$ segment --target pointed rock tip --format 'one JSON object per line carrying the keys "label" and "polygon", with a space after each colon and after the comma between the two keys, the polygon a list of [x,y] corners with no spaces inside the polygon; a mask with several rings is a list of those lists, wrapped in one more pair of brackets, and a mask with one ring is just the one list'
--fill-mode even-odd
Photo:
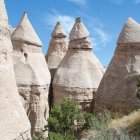
{"label": "pointed rock tip", "polygon": [[69,39],[72,40],[80,39],[85,38],[89,36],[89,33],[86,27],[83,23],[81,19],[82,18],[77,17],[79,18],[76,18],[75,23],[70,33]]}
{"label": "pointed rock tip", "polygon": [[76,23],[81,22],[82,22],[81,18],[79,17],[77,17],[75,21]]}
{"label": "pointed rock tip", "polygon": [[28,13],[25,11],[23,15],[23,17],[28,17]]}
{"label": "pointed rock tip", "polygon": [[126,20],[125,25],[133,24],[137,23],[135,24],[139,24],[131,17],[130,17]]}
{"label": "pointed rock tip", "polygon": [[56,26],[57,25],[61,25],[61,22],[57,22]]}
{"label": "pointed rock tip", "polygon": [[134,18],[129,17],[123,27],[118,39],[117,44],[121,44],[136,43],[140,43],[140,37],[139,39],[140,33],[140,24],[133,19]]}
{"label": "pointed rock tip", "polygon": [[5,5],[5,1],[4,0],[0,0],[0,25],[3,26],[7,26],[8,24],[8,18],[7,11]]}
{"label": "pointed rock tip", "polygon": [[27,12],[24,12],[23,16],[19,24],[13,33],[11,37],[13,41],[16,41],[27,42],[34,45],[38,46],[42,46],[42,44],[33,27],[28,18],[28,16]]}
{"label": "pointed rock tip", "polygon": [[61,22],[57,22],[55,27],[53,31],[52,32],[51,36],[53,37],[51,38],[63,38],[67,37],[67,35],[63,28],[62,27]]}

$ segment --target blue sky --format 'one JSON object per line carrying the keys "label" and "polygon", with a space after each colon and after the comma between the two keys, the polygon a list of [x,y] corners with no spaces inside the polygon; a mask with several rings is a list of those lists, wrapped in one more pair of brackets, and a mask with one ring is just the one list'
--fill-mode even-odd
{"label": "blue sky", "polygon": [[68,34],[74,23],[75,17],[81,17],[84,23],[87,27],[90,33],[90,37],[93,44],[93,51],[98,58],[104,66],[107,66],[111,59],[113,55],[116,46],[116,42],[123,25],[129,16],[134,19],[138,22],[140,22],[140,0],[5,0],[9,18],[9,23],[14,27],[16,27],[20,20],[25,10],[28,12],[28,16],[43,44],[43,53],[46,54],[46,53],[50,39],[50,34],[57,21],[63,22],[61,23]]}

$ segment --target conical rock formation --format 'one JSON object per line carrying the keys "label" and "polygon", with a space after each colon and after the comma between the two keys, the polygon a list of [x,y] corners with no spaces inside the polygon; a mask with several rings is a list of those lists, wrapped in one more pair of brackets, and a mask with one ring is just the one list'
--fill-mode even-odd
{"label": "conical rock formation", "polygon": [[51,37],[52,35],[52,38],[50,42],[48,50],[46,56],[46,60],[52,76],[53,79],[55,71],[58,67],[58,66],[61,62],[66,53],[68,48],[67,46],[67,42],[66,37],[67,37],[66,33],[62,27],[60,22],[58,22],[55,27],[53,31]]}
{"label": "conical rock formation", "polygon": [[86,28],[82,22],[81,19],[77,18],[74,26],[70,34],[69,50],[68,51],[59,66],[56,72],[54,77],[53,86],[54,102],[55,104],[62,101],[65,97],[76,100],[78,103],[80,108],[89,112],[91,112],[93,104],[93,96],[97,89],[102,77],[104,73],[104,69],[93,53],[92,54],[92,49],[91,44],[88,38],[88,34],[89,34]]}
{"label": "conical rock formation", "polygon": [[29,140],[31,139],[30,132],[30,124],[26,114],[19,96],[17,88],[16,83],[13,65],[12,56],[12,44],[10,38],[10,29],[8,24],[8,20],[7,13],[5,7],[4,0],[0,0],[0,48],[0,139],[3,140]]}
{"label": "conical rock formation", "polygon": [[41,46],[41,42],[37,35],[36,34],[29,20],[28,21],[27,13],[25,13],[17,28],[15,30],[12,35],[12,41],[14,50],[13,53],[14,66],[18,88],[18,89],[26,111],[28,116],[31,123],[31,129],[32,135],[38,135],[38,132],[45,129],[44,127],[47,125],[48,111],[49,111],[48,102],[48,93],[50,81],[50,73],[47,66],[45,59],[45,58],[42,53]]}
{"label": "conical rock formation", "polygon": [[137,98],[138,91],[137,86],[137,81],[140,74],[140,24],[139,24],[133,20],[134,19],[129,18],[124,26],[120,35],[117,43],[117,47],[114,55],[108,67],[99,87],[96,95],[95,98],[96,103],[95,104],[96,111],[106,108],[116,110],[114,111],[126,112],[126,113],[133,109],[140,108],[140,99]]}
{"label": "conical rock formation", "polygon": [[65,55],[67,51],[68,47],[67,41],[66,37],[67,37],[66,33],[62,27],[60,22],[57,22],[57,23],[54,29],[51,34],[52,38],[49,44],[49,46],[46,56],[46,61],[48,65],[49,69],[51,73],[51,78],[50,93],[49,97],[50,105],[52,104],[53,100],[53,91],[52,82],[54,77],[55,71],[56,71],[58,67]]}

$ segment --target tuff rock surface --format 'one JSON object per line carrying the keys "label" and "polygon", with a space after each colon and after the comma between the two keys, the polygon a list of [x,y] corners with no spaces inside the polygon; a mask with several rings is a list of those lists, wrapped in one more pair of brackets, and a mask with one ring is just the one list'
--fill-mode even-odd
{"label": "tuff rock surface", "polygon": [[131,18],[129,18],[125,24],[121,32],[118,40],[116,49],[113,57],[107,69],[98,89],[97,93],[95,97],[95,109],[98,111],[103,109],[104,108],[112,109],[115,111],[125,112],[127,113],[134,109],[140,108],[140,99],[138,99],[137,94],[137,81],[140,74],[140,24],[139,24]]}
{"label": "tuff rock surface", "polygon": [[12,45],[10,37],[10,27],[8,24],[8,18],[7,13],[5,7],[4,0],[0,0],[0,139],[3,140],[29,140],[31,139],[30,132],[30,124],[26,114],[19,96],[17,88],[16,83],[13,65],[12,56]]}
{"label": "tuff rock surface", "polygon": [[58,67],[66,53],[68,48],[67,45],[67,41],[66,37],[67,37],[66,33],[62,27],[60,22],[58,22],[55,27],[51,35],[52,37],[51,41],[50,41],[48,50],[46,55],[46,59],[49,69],[51,73],[53,79],[55,71]]}
{"label": "tuff rock surface", "polygon": [[[50,73],[47,66],[45,59],[45,57],[43,56],[41,48],[42,44],[40,40],[34,30],[27,16],[27,13],[25,13],[19,24],[15,30],[12,35],[12,41],[14,50],[13,53],[14,68],[15,72],[18,89],[20,95],[25,109],[29,119],[31,123],[31,134],[34,135],[38,135],[39,131],[45,130],[45,126],[47,125],[47,121],[49,113],[48,98],[48,93],[50,81]],[[46,135],[47,137],[47,133],[46,131]]]}
{"label": "tuff rock surface", "polygon": [[89,112],[93,111],[92,110],[93,102],[93,96],[97,89],[102,77],[104,73],[104,69],[96,57],[92,52],[92,47],[88,37],[89,33],[85,26],[82,22],[81,19],[77,18],[74,26],[70,34],[70,38],[69,47],[68,51],[64,57],[57,70],[54,77],[53,84],[54,104],[58,103],[64,99],[65,97],[76,100],[78,103],[80,108]]}
{"label": "tuff rock surface", "polygon": [[[51,34],[52,38],[49,44],[49,46],[46,56],[46,61],[48,65],[51,75],[51,79],[53,79],[50,81],[54,81],[53,80],[55,72],[56,71],[58,67],[65,55],[68,49],[68,48],[67,44],[68,45],[66,37],[67,37],[67,35],[63,28],[62,27],[60,22],[57,22],[57,23],[54,29]],[[53,100],[53,91],[52,82],[51,82],[50,91],[50,96],[49,94],[50,100],[50,105],[52,104]]]}

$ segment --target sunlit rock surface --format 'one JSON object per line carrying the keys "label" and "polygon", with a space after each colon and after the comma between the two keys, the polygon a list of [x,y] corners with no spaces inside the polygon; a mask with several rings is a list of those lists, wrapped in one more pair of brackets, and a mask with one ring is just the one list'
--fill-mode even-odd
{"label": "sunlit rock surface", "polygon": [[[45,130],[45,126],[47,125],[47,121],[49,113],[48,98],[48,94],[50,82],[50,73],[47,66],[44,55],[42,54],[42,50],[41,48],[42,44],[36,33],[33,28],[27,16],[27,13],[25,13],[19,24],[15,30],[12,35],[12,41],[14,50],[13,53],[14,69],[15,71],[17,84],[19,92],[20,95],[25,109],[31,123],[31,131],[32,135],[38,135],[39,131]],[[47,133],[46,131],[46,135],[47,137]]]}
{"label": "sunlit rock surface", "polygon": [[55,74],[53,84],[54,104],[58,103],[64,99],[65,97],[76,100],[78,103],[80,108],[89,112],[91,112],[93,107],[93,98],[94,94],[97,90],[99,84],[102,78],[104,73],[104,69],[92,51],[92,47],[88,37],[89,33],[87,29],[83,23],[80,18],[77,18],[74,26],[70,34],[70,38],[69,47],[68,51],[60,64]]}
{"label": "sunlit rock surface", "polygon": [[129,112],[134,109],[140,108],[140,99],[137,98],[137,92],[138,94],[137,87],[137,81],[140,74],[140,24],[139,24],[131,18],[129,18],[125,24],[120,34],[119,38],[117,42],[117,46],[113,57],[110,63],[102,80],[97,93],[95,97],[95,102],[96,100],[95,106],[96,110],[101,110],[104,108],[112,109],[112,110],[124,112]]}

